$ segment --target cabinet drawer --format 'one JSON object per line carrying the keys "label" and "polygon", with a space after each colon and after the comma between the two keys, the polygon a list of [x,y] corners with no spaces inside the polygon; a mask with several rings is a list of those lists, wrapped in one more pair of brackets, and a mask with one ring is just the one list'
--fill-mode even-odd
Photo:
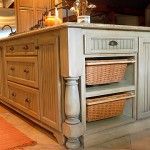
{"label": "cabinet drawer", "polygon": [[8,82],[7,95],[8,99],[10,100],[12,105],[13,105],[19,109],[32,116],[36,118],[39,118],[39,91],[35,89],[20,85],[10,82]]}
{"label": "cabinet drawer", "polygon": [[88,34],[84,36],[85,48],[85,54],[103,53],[134,53],[138,51],[138,38],[134,37],[117,37],[119,36],[114,37],[110,36],[105,37],[104,35],[88,35]]}
{"label": "cabinet drawer", "polygon": [[15,55],[13,56],[17,55],[15,56],[20,55],[37,55],[37,50],[34,42],[31,37],[31,40],[24,39],[20,40],[18,41],[20,42],[13,40],[15,41],[8,42],[6,48],[6,55]]}
{"label": "cabinet drawer", "polygon": [[8,80],[22,84],[34,87],[38,87],[38,72],[37,61],[37,57],[7,57],[6,60],[7,72]]}

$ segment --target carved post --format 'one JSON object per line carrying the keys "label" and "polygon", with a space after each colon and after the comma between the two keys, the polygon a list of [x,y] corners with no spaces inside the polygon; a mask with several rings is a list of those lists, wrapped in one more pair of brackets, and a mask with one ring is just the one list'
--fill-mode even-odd
{"label": "carved post", "polygon": [[63,132],[65,136],[67,139],[66,143],[66,147],[69,149],[79,149],[81,145],[79,139],[82,134],[83,134],[83,130],[82,125],[79,119],[80,111],[80,104],[79,95],[78,86],[78,82],[77,82],[79,78],[75,78],[71,77],[69,78],[65,78],[66,82],[65,99],[65,109],[66,119],[64,123],[63,124]]}

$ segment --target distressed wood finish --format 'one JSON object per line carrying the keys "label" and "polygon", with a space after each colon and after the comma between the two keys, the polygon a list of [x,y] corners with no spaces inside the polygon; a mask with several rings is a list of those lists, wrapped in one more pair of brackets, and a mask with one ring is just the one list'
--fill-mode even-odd
{"label": "distressed wood finish", "polygon": [[38,88],[38,68],[37,57],[7,57],[6,60],[6,65],[7,75],[8,80],[16,82],[22,84]]}
{"label": "distressed wood finish", "polygon": [[49,9],[53,7],[55,3],[53,0],[42,0],[44,1],[38,0],[16,0],[15,3],[16,20],[17,22],[17,32],[22,32],[29,31],[32,26],[38,23],[37,21],[41,19],[42,19],[42,14],[45,12],[46,8]]}
{"label": "distressed wood finish", "polygon": [[[143,31],[139,31],[139,28],[135,27],[129,27],[132,29],[122,26],[109,26],[89,24],[73,24],[68,23],[53,27],[14,36],[0,42],[3,47],[1,58],[4,65],[0,65],[4,71],[1,80],[3,83],[1,97],[1,102],[39,124],[53,133],[60,144],[64,144],[68,149],[76,149],[85,148],[92,145],[105,142],[124,135],[149,128],[148,123],[150,122],[150,118],[144,119],[138,122],[138,119],[149,117],[150,111],[149,92],[148,92],[150,84],[149,79],[150,70],[148,66],[150,63],[149,59],[150,55],[150,42],[149,38],[150,30],[140,27]],[[95,59],[104,60],[106,66],[106,60],[125,59],[129,60],[124,78],[121,82],[104,85],[92,86],[86,86],[86,81],[85,62],[90,59]],[[136,96],[134,96],[126,101],[123,113],[118,117],[87,123],[86,120],[86,99],[89,98],[116,94],[122,93],[123,92],[129,92]],[[14,65],[22,70],[27,63],[36,65],[30,66],[35,73],[31,72],[31,78],[24,77],[18,70],[16,75],[10,72],[8,78],[7,75],[8,71],[6,69]],[[29,96],[33,103],[30,107],[24,102],[27,96]],[[36,86],[30,85],[28,79],[35,81]],[[28,53],[21,47],[28,46],[29,50]],[[14,48],[14,52],[9,52],[12,45]],[[85,48],[88,48],[89,52],[85,54]],[[85,40],[85,37],[90,37],[90,40]],[[118,41],[118,47],[113,45],[117,43]],[[38,2],[39,12],[41,9]],[[30,102],[27,98],[26,103]],[[90,50],[94,49],[94,53]],[[26,82],[22,82],[23,78]]]}
{"label": "distressed wood finish", "polygon": [[110,31],[102,33],[98,31],[92,34],[91,31],[87,31],[84,36],[85,46],[85,54],[103,53],[133,53],[137,51],[138,49],[138,38],[136,37],[126,37],[126,35],[121,35],[117,36],[114,34],[113,36],[113,32]]}
{"label": "distressed wood finish", "polygon": [[150,87],[150,67],[149,69],[150,63],[150,42],[149,38],[140,38],[140,45],[139,58],[138,75],[139,73],[138,82],[139,80],[138,85],[138,118],[144,118],[150,116],[150,91],[149,93]]}
{"label": "distressed wood finish", "polygon": [[6,56],[28,56],[37,55],[36,42],[35,38],[36,37],[32,36],[31,37],[27,39],[28,38],[20,38],[19,42],[18,40],[13,40],[6,42]]}
{"label": "distressed wood finish", "polygon": [[50,36],[46,39],[47,34],[44,35],[38,38],[39,52],[39,57],[40,63],[39,65],[40,81],[41,105],[41,121],[50,126],[60,131],[61,131],[61,106],[60,99],[61,101],[60,92],[60,78],[59,65],[58,38],[57,36]]}
{"label": "distressed wood finish", "polygon": [[12,82],[8,82],[7,93],[8,91],[7,95],[8,93],[7,97],[9,101],[9,103],[26,113],[38,119],[40,119],[39,108],[39,91],[35,89],[31,88],[16,84]]}

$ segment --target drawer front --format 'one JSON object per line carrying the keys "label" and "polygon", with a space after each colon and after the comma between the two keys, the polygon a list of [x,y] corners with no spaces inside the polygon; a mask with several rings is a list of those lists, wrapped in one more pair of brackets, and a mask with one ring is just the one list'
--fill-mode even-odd
{"label": "drawer front", "polygon": [[114,37],[110,36],[105,37],[105,35],[88,35],[88,34],[84,36],[85,48],[85,54],[103,53],[134,53],[138,51],[138,38],[134,37],[117,37],[119,36]]}
{"label": "drawer front", "polygon": [[11,57],[13,58],[7,57],[6,60],[7,72],[8,80],[11,81],[22,84],[27,85],[33,87],[38,87],[38,72],[37,61],[37,57]]}
{"label": "drawer front", "polygon": [[8,82],[8,86],[7,90],[8,96],[7,94],[8,99],[13,103],[10,103],[19,109],[30,115],[34,117],[39,118],[39,91],[35,89],[20,85],[10,82]]}
{"label": "drawer front", "polygon": [[19,42],[15,40],[7,43],[6,46],[6,56],[13,55],[11,56],[15,55],[13,56],[17,55],[15,56],[24,55],[37,55],[37,47],[35,46],[35,42],[31,37],[31,41],[30,39],[25,39],[19,40]]}

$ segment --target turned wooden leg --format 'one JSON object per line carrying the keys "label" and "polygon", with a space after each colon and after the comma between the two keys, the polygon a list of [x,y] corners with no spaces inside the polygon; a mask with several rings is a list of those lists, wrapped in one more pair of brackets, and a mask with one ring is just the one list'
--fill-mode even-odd
{"label": "turned wooden leg", "polygon": [[78,79],[80,78],[75,78],[71,77],[69,78],[65,78],[66,82],[65,97],[65,111],[66,119],[64,123],[63,124],[63,133],[67,139],[66,142],[66,147],[69,149],[79,149],[81,145],[81,144],[79,139],[82,134],[83,136],[83,127],[81,123],[79,118],[80,112],[80,103],[78,87]]}

